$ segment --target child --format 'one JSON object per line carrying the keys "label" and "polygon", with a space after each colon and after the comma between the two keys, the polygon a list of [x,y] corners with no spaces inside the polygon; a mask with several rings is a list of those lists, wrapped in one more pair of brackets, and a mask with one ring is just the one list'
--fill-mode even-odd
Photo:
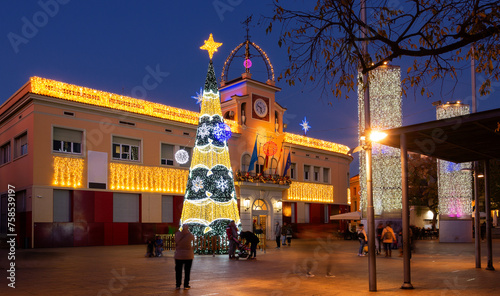
{"label": "child", "polygon": [[147,243],[147,250],[146,257],[153,257],[153,249],[154,245],[152,240],[150,238]]}

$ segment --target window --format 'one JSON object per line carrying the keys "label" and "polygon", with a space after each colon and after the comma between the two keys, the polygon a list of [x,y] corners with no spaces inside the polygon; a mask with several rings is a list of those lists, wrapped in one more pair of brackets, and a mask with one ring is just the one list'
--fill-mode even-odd
{"label": "window", "polygon": [[261,199],[258,199],[254,201],[253,205],[252,210],[256,211],[258,210],[267,211],[267,206],[265,201]]}
{"label": "window", "polygon": [[165,223],[173,223],[173,197],[171,196],[162,195],[162,222]]}
{"label": "window", "polygon": [[304,165],[304,180],[309,180],[310,178],[310,166],[308,165]]}
{"label": "window", "polygon": [[257,164],[255,169],[257,174],[261,173],[265,173],[263,172],[264,166],[264,160],[265,162],[264,156],[263,158],[262,156],[258,158]]}
{"label": "window", "polygon": [[241,171],[245,172],[247,171],[251,171],[252,169],[253,168],[249,168],[251,157],[248,153],[245,153],[242,157],[241,167]]}
{"label": "window", "polygon": [[139,222],[139,194],[135,194],[113,193],[113,222],[128,222],[130,223]]}
{"label": "window", "polygon": [[183,164],[179,164],[181,168],[182,167],[187,167],[189,168],[191,163],[192,155],[192,149],[188,147],[183,147],[183,149],[187,152],[189,156],[189,160],[185,163]]}
{"label": "window", "polygon": [[278,163],[277,159],[273,157],[270,161],[271,162],[271,166],[270,167],[271,171],[268,173],[272,174],[278,171],[277,170]]}
{"label": "window", "polygon": [[72,222],[72,209],[71,192],[68,190],[53,190],[53,222]]}
{"label": "window", "polygon": [[11,151],[10,153],[11,148],[10,145],[10,141],[0,147],[0,165],[10,162],[11,159],[10,156]]}
{"label": "window", "polygon": [[320,168],[318,167],[314,167],[314,180],[315,182],[319,182],[320,180]]}
{"label": "window", "polygon": [[161,163],[162,165],[166,165],[173,166],[174,164],[174,155],[173,150],[174,152],[174,147],[173,145],[165,144],[162,143],[161,146]]}
{"label": "window", "polygon": [[27,140],[28,140],[26,131],[25,133],[15,138],[14,142],[15,144],[15,153],[14,157],[16,158],[24,155],[28,153],[28,144]]}
{"label": "window", "polygon": [[83,132],[78,130],[73,130],[64,128],[54,127],[53,130],[53,146],[52,150],[55,152],[70,153],[77,154],[81,154],[82,150],[82,142]]}
{"label": "window", "polygon": [[141,141],[139,140],[132,139],[115,136],[113,136],[113,140],[112,149],[113,159],[129,160],[134,161],[139,161],[140,157],[140,147]]}
{"label": "window", "polygon": [[291,163],[290,170],[290,178],[292,179],[296,179],[296,165],[295,163]]}
{"label": "window", "polygon": [[326,183],[330,183],[330,178],[329,174],[330,170],[329,168],[323,168],[323,182]]}

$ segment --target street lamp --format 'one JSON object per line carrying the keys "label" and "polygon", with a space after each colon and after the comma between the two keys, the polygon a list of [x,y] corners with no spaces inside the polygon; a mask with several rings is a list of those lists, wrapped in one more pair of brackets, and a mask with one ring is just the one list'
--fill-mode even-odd
{"label": "street lamp", "polygon": [[245,198],[244,203],[245,211],[248,211],[250,207],[250,200],[249,198]]}
{"label": "street lamp", "polygon": [[282,208],[282,202],[281,200],[277,200],[275,204],[275,206],[277,210],[277,212],[281,212]]}

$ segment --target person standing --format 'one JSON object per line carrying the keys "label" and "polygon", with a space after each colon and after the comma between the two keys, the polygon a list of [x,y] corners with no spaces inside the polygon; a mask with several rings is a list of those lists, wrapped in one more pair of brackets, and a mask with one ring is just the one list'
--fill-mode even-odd
{"label": "person standing", "polygon": [[[250,254],[247,260],[256,259],[256,250],[257,246],[260,241],[258,237],[253,233],[249,231],[243,231],[240,233],[240,237],[243,239],[245,239],[245,245],[251,244],[250,245]],[[253,255],[253,259],[252,257]]]}
{"label": "person standing", "polygon": [[287,227],[287,223],[285,222],[283,222],[283,225],[281,229],[282,244],[283,246],[286,245],[286,237]]}
{"label": "person standing", "polygon": [[181,284],[182,280],[182,273],[183,267],[185,272],[184,281],[184,290],[190,289],[189,283],[190,279],[190,272],[192,264],[194,257],[194,252],[193,248],[194,236],[189,230],[189,225],[185,224],[182,227],[182,231],[176,232],[175,237],[176,247],[174,257],[175,261],[176,283],[176,290],[180,289]]}
{"label": "person standing", "polygon": [[280,249],[281,235],[281,227],[278,220],[277,222],[276,220],[275,229],[275,234],[277,247],[275,248]]}
{"label": "person standing", "polygon": [[286,237],[289,248],[291,245],[291,241],[293,234],[292,224],[288,224],[286,230]]}
{"label": "person standing", "polygon": [[385,257],[391,257],[392,255],[392,245],[393,243],[396,239],[393,229],[391,228],[391,224],[388,222],[382,233],[381,237],[384,244],[385,253]]}
{"label": "person standing", "polygon": [[367,239],[366,233],[364,229],[364,225],[362,224],[360,224],[357,233],[358,239],[360,243],[359,251],[358,252],[358,256],[365,256],[363,253],[364,246],[366,245]]}
{"label": "person standing", "polygon": [[226,231],[227,237],[229,241],[229,249],[228,251],[229,255],[229,259],[236,259],[235,254],[238,235],[238,234],[235,222],[234,220],[231,220],[226,229]]}

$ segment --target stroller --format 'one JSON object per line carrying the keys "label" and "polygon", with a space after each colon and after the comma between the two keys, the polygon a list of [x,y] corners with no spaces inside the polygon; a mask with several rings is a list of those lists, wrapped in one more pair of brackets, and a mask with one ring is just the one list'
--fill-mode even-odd
{"label": "stroller", "polygon": [[233,238],[237,245],[238,253],[236,257],[236,261],[237,260],[241,258],[246,259],[249,255],[250,250],[247,246],[237,239],[235,238]]}

